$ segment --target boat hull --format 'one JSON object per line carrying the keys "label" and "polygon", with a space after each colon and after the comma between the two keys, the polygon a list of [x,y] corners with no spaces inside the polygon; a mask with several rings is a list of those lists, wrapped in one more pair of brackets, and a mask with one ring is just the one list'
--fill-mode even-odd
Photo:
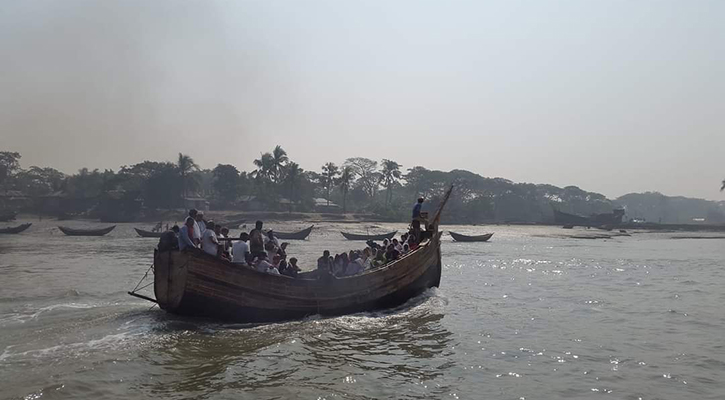
{"label": "boat hull", "polygon": [[286,240],[305,240],[309,236],[311,232],[314,227],[314,225],[307,228],[297,232],[280,232],[274,231],[274,236],[279,239]]}
{"label": "boat hull", "polygon": [[493,235],[493,233],[485,234],[486,235],[470,236],[464,235],[449,231],[449,233],[455,241],[464,242],[485,242],[489,240]]}
{"label": "boat hull", "polygon": [[381,241],[386,239],[390,240],[397,234],[397,230],[389,233],[377,235],[363,235],[341,232],[341,233],[345,238],[349,240],[366,241],[370,240],[377,241]]}
{"label": "boat hull", "polygon": [[0,213],[0,222],[8,222],[16,219],[17,213],[15,212],[2,212],[4,213]]}
{"label": "boat hull", "polygon": [[338,315],[383,309],[397,306],[433,287],[440,285],[441,269],[440,234],[433,240],[402,259],[383,267],[350,277],[319,279],[295,279],[284,276],[266,274],[230,263],[196,250],[181,252],[156,252],[154,267],[154,289],[156,298],[161,308],[171,313],[244,322],[270,322],[303,318],[310,315]]}
{"label": "boat hull", "polygon": [[134,229],[140,237],[149,238],[159,238],[165,233],[163,232],[153,232],[140,229],[136,228],[134,228]]}
{"label": "boat hull", "polygon": [[115,227],[115,225],[109,227],[95,230],[77,229],[70,228],[59,226],[59,230],[65,234],[69,236],[103,236],[111,232]]}
{"label": "boat hull", "polygon": [[29,228],[32,224],[33,223],[27,223],[14,227],[4,228],[0,228],[0,234],[17,234],[22,232]]}

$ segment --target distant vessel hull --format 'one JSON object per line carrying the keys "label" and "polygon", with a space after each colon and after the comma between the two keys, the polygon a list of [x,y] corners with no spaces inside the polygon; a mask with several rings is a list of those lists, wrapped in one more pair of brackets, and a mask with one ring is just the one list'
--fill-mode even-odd
{"label": "distant vessel hull", "polygon": [[588,217],[567,213],[554,209],[554,220],[557,225],[561,224],[566,227],[581,226],[616,226],[622,223],[622,219],[624,215],[624,210],[620,209],[616,209],[611,213],[593,214]]}

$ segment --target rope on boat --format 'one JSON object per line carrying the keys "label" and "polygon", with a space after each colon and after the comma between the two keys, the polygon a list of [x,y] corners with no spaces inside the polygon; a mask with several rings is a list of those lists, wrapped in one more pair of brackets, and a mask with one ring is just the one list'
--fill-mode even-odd
{"label": "rope on boat", "polygon": [[145,288],[151,285],[154,282],[152,282],[148,284],[143,287],[139,288],[139,287],[143,281],[147,278],[148,274],[153,268],[153,264],[152,264],[138,283],[134,289],[130,292],[128,293],[136,293],[137,290],[140,290]]}

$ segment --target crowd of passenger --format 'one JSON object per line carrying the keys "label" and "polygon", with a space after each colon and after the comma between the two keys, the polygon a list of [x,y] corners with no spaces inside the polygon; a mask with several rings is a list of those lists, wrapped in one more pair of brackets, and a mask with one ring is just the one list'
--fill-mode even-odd
{"label": "crowd of passenger", "polygon": [[[260,272],[276,275],[283,275],[295,278],[301,270],[295,257],[288,258],[286,251],[288,243],[280,243],[272,230],[263,232],[263,221],[256,221],[255,228],[248,233],[243,231],[236,240],[230,238],[228,228],[214,222],[204,220],[203,212],[192,209],[181,228],[174,226],[171,231],[164,233],[159,241],[159,250],[197,248],[213,256],[229,261],[242,267],[252,268]],[[432,236],[434,226],[425,224],[426,230],[420,231],[421,222],[426,222],[425,216],[421,216],[421,206],[424,201],[420,198],[413,210],[413,220],[409,231],[403,234],[400,238],[384,239],[381,245],[373,241],[367,241],[364,249],[340,253],[333,256],[327,249],[317,261],[317,277],[344,277],[358,275],[368,270],[378,268],[395,261],[418,248],[420,243]]]}

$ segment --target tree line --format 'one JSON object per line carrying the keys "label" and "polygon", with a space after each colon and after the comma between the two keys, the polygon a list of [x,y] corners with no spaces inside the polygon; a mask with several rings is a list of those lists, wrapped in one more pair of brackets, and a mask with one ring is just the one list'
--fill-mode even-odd
{"label": "tree line", "polygon": [[412,206],[418,196],[426,197],[429,209],[433,209],[447,188],[453,183],[455,190],[446,210],[446,221],[465,223],[508,222],[551,222],[554,207],[565,212],[583,215],[608,212],[619,205],[600,194],[586,191],[574,186],[560,187],[544,184],[518,183],[502,178],[489,178],[464,170],[438,171],[419,166],[407,168],[393,160],[385,159],[378,161],[362,157],[347,158],[343,163],[325,162],[315,171],[306,171],[300,167],[280,145],[250,162],[251,171],[241,171],[232,164],[219,164],[212,169],[202,169],[190,155],[179,153],[175,161],[148,161],[122,166],[116,171],[83,168],[74,174],[67,175],[53,168],[33,166],[27,169],[20,168],[20,153],[0,151],[0,192],[17,191],[31,197],[59,195],[72,199],[99,199],[110,196],[132,200],[142,200],[146,209],[184,209],[184,197],[203,197],[209,201],[212,209],[239,210],[244,201],[253,198],[267,210],[307,212],[315,211],[315,199],[322,199],[326,205],[337,204],[343,213],[372,214],[385,220],[402,221],[409,219]]}

